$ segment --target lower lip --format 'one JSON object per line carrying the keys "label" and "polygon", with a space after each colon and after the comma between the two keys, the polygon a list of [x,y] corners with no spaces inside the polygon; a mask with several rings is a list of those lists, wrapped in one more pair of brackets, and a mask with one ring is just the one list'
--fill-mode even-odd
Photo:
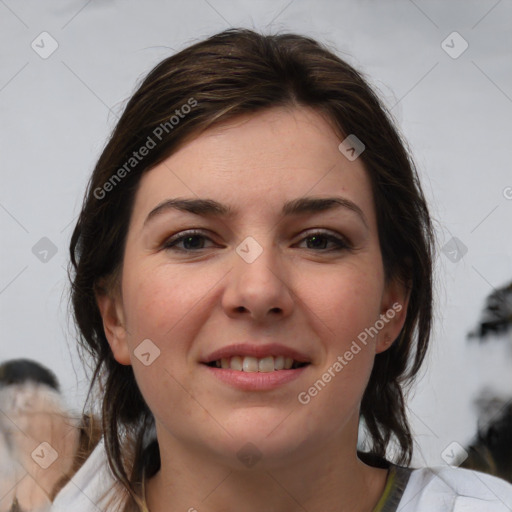
{"label": "lower lip", "polygon": [[295,369],[283,370],[278,370],[271,372],[247,372],[229,369],[224,369],[209,366],[202,364],[213,376],[230,385],[246,391],[262,391],[275,389],[296,379],[303,374],[303,373],[310,365]]}

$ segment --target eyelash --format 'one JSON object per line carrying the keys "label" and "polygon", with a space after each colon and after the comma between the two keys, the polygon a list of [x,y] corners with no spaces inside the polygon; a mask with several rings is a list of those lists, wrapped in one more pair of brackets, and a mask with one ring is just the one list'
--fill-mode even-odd
{"label": "eyelash", "polygon": [[[205,239],[212,240],[199,230],[187,230],[189,231],[182,232],[167,239],[162,245],[162,249],[179,251],[180,252],[198,252],[206,248],[192,249],[185,249],[177,248],[176,245],[181,242],[190,237],[200,236]],[[301,241],[313,238],[317,236],[325,239],[330,242],[334,243],[337,247],[330,249],[320,249],[320,251],[327,252],[350,250],[352,247],[348,240],[323,231],[313,231],[301,239]],[[317,252],[315,249],[309,249]]]}

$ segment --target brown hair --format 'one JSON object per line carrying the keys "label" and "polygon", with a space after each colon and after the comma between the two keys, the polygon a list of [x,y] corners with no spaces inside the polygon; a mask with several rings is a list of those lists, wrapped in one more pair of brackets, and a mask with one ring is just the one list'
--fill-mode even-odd
{"label": "brown hair", "polygon": [[99,442],[101,438],[101,425],[98,419],[92,414],[83,414],[77,427],[78,431],[78,445],[74,454],[71,468],[55,485],[50,493],[49,497],[52,502],[58,493],[76,473],[80,468]]}
{"label": "brown hair", "polygon": [[[80,347],[94,359],[95,369],[90,390],[98,381],[103,385],[102,418],[107,456],[116,476],[139,504],[142,465],[147,464],[149,477],[159,468],[158,445],[144,450],[143,431],[153,425],[154,419],[138,389],[131,366],[123,366],[115,361],[105,335],[101,316],[95,300],[95,290],[109,294],[119,281],[128,226],[136,190],[142,175],[172,154],[181,145],[214,124],[239,116],[282,106],[307,106],[323,114],[343,136],[355,134],[367,147],[360,156],[371,180],[378,225],[378,232],[386,279],[397,278],[408,286],[410,296],[404,327],[390,349],[376,356],[372,373],[361,403],[361,415],[369,436],[371,453],[384,457],[391,440],[398,446],[395,462],[409,464],[412,452],[412,440],[405,410],[403,388],[412,382],[424,359],[431,332],[432,312],[432,266],[434,235],[427,206],[413,162],[387,111],[360,73],[315,40],[294,34],[262,35],[246,29],[229,29],[193,45],[162,61],[147,75],[129,101],[97,163],[88,185],[82,209],[71,239],[70,254],[74,272],[71,294],[74,317],[80,332]],[[162,138],[140,162],[130,161],[131,155],[158,132]],[[129,465],[123,455],[127,441],[125,434],[138,441]]]}

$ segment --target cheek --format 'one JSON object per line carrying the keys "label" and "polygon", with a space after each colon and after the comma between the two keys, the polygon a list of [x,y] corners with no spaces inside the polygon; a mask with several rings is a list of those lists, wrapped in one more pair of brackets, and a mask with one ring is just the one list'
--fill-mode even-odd
{"label": "cheek", "polygon": [[169,266],[164,265],[147,271],[141,270],[135,270],[126,274],[126,278],[123,282],[123,294],[128,326],[132,337],[154,338],[158,344],[167,344],[170,339],[176,339],[176,333],[182,334],[192,324],[189,320],[200,308],[201,301],[211,287],[210,281],[204,273],[182,271],[178,273]]}
{"label": "cheek", "polygon": [[[129,328],[128,339],[132,354],[143,339],[150,339],[156,346],[159,354],[150,365],[145,366],[133,355],[132,363],[137,384],[146,402],[158,421],[169,425],[178,410],[180,419],[205,414],[190,397],[189,374],[192,370],[186,361],[191,346],[204,319],[198,317],[205,315],[204,300],[206,295],[219,279],[210,278],[193,269],[177,272],[168,265],[161,265],[148,271],[133,268],[125,274],[123,293],[125,309]],[[202,420],[207,421],[206,416]]]}
{"label": "cheek", "polygon": [[176,424],[174,428],[178,428],[184,418],[200,414],[204,411],[191,397],[188,385],[184,385],[187,381],[186,377],[180,374],[177,368],[173,368],[164,357],[158,357],[151,366],[144,366],[138,363],[134,365],[134,374],[141,393],[149,408],[157,420],[165,425]]}
{"label": "cheek", "polygon": [[372,325],[379,316],[382,292],[380,281],[381,277],[378,270],[374,270],[377,265],[364,267],[352,265],[341,266],[336,272],[331,271],[318,279],[305,278],[302,295],[305,299],[306,304],[317,316],[329,346],[341,350],[361,333],[366,328]]}

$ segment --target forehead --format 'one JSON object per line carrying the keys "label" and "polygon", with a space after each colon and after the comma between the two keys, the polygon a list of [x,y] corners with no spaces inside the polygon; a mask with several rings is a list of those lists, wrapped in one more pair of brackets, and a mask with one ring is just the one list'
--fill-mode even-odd
{"label": "forehead", "polygon": [[341,139],[329,122],[316,111],[305,108],[284,109],[278,108],[245,116],[214,126],[188,142],[163,162],[145,173],[140,182],[136,197],[133,220],[140,224],[151,210],[161,202],[173,197],[210,198],[231,206],[237,211],[269,216],[280,213],[283,202],[306,196],[324,196],[341,195],[359,205],[371,223],[374,214],[370,181],[361,159],[350,161],[338,150]]}

